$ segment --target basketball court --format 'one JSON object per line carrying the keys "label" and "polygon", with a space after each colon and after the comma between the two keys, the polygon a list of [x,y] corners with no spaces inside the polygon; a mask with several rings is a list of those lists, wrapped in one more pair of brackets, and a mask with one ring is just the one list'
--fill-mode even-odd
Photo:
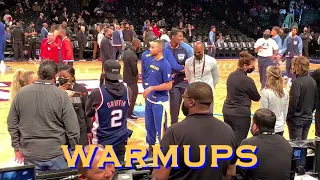
{"label": "basketball court", "polygon": [[[7,117],[10,107],[9,99],[10,95],[10,83],[12,80],[14,72],[18,69],[21,68],[29,70],[37,71],[38,67],[37,63],[23,62],[8,62],[5,66],[10,66],[12,70],[8,70],[0,75],[0,147],[0,152],[1,156],[0,161],[0,167],[12,166],[16,165],[14,162],[14,153],[11,144],[11,140],[7,128]],[[226,97],[226,81],[229,74],[237,68],[237,60],[226,59],[224,60],[218,60],[218,63],[220,78],[215,90],[214,101],[214,116],[223,121],[222,109],[224,101]],[[101,62],[93,61],[88,61],[86,62],[75,62],[74,67],[76,71],[76,82],[85,85],[89,92],[94,88],[98,87],[101,70]],[[145,118],[141,117],[139,119],[134,121],[128,120],[128,128],[133,129],[133,134],[128,143],[138,145],[146,145],[145,140],[146,133],[144,119]],[[144,109],[144,99],[141,93],[139,94],[136,103],[135,110],[140,111]],[[254,79],[258,89],[260,89],[259,75],[257,69],[258,65],[256,63],[256,71],[248,75]],[[308,139],[315,138],[315,130],[313,124],[310,130]],[[259,108],[260,104],[255,102],[252,105],[252,113]],[[311,64],[311,70],[320,68],[320,64]],[[179,118],[179,122],[185,117],[181,111]],[[285,129],[284,137],[288,139],[287,127]],[[139,84],[139,93],[143,92],[141,84]],[[285,68],[282,64],[281,69],[284,70]],[[139,63],[139,71],[140,69],[140,61]],[[201,123],[200,118],[198,123]]]}

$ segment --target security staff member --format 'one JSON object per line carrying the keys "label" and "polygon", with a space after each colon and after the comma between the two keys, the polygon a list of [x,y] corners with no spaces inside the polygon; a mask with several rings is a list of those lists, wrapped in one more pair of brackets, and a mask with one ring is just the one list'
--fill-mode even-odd
{"label": "security staff member", "polygon": [[133,112],[137,97],[139,91],[138,90],[138,85],[137,83],[139,78],[138,76],[139,74],[137,65],[138,61],[138,57],[136,52],[140,49],[141,45],[141,41],[138,39],[134,39],[131,43],[131,47],[127,49],[124,53],[123,60],[124,69],[123,74],[124,78],[123,79],[124,81],[131,90],[132,93],[131,100],[130,104],[132,104],[132,106],[130,106],[128,110],[127,117],[130,119],[137,119],[137,117],[133,115]]}
{"label": "security staff member", "polygon": [[[184,91],[182,110],[186,118],[182,121],[170,127],[161,141],[162,152],[166,155],[168,152],[171,145],[177,145],[183,153],[183,145],[190,145],[191,154],[187,157],[185,157],[180,153],[177,158],[178,158],[179,168],[173,169],[171,167],[165,168],[162,164],[159,169],[154,169],[152,175],[154,179],[169,179],[192,180],[209,180],[207,179],[221,180],[228,179],[235,175],[236,169],[235,163],[237,159],[233,158],[228,160],[219,160],[218,162],[219,168],[211,168],[212,160],[212,152],[211,145],[225,145],[232,148],[233,152],[236,148],[236,141],[232,129],[225,123],[214,117],[212,113],[209,112],[209,107],[213,100],[213,93],[211,88],[207,83],[201,82],[190,83],[185,92]],[[199,169],[195,169],[188,167],[185,163],[185,158],[190,158],[190,162],[198,162],[200,158],[200,150],[199,145],[204,145],[208,146],[205,159],[207,160],[204,166]]]}
{"label": "security staff member", "polygon": [[31,20],[30,25],[26,30],[25,35],[29,46],[28,47],[28,55],[29,61],[36,58],[35,52],[36,48],[36,45],[37,33],[35,29],[35,24]]}
{"label": "security staff member", "polygon": [[14,55],[14,59],[18,61],[20,60],[20,61],[24,60],[24,47],[25,37],[23,31],[19,22],[17,22],[15,27],[11,34],[11,42],[13,43]]}
{"label": "security staff member", "polygon": [[169,93],[170,95],[170,108],[171,124],[177,123],[180,110],[180,106],[182,101],[182,96],[184,92],[184,91],[188,84],[185,80],[185,73],[180,71],[184,70],[183,65],[184,67],[185,63],[186,60],[194,55],[192,47],[186,43],[183,42],[183,32],[180,30],[173,28],[170,34],[171,41],[165,44],[165,49],[163,53],[165,58],[168,60],[171,66],[173,75],[172,77],[173,79],[173,86]]}
{"label": "security staff member", "polygon": [[87,41],[87,36],[85,30],[86,32],[85,26],[81,26],[80,28],[80,32],[77,34],[79,49],[79,59],[82,60],[83,60],[83,55],[86,47]]}
{"label": "security staff member", "polygon": [[264,33],[263,38],[258,39],[254,45],[255,51],[258,55],[258,65],[260,78],[261,88],[262,89],[265,87],[266,83],[266,68],[272,65],[276,65],[276,63],[274,61],[278,53],[278,46],[276,42],[272,39],[270,39],[270,31],[268,28]]}
{"label": "security staff member", "polygon": [[249,145],[258,147],[259,149],[256,155],[259,162],[258,166],[256,168],[248,169],[240,169],[240,172],[243,172],[243,176],[247,179],[257,179],[290,180],[291,162],[293,150],[290,144],[284,137],[274,133],[275,126],[276,122],[276,115],[270,110],[263,108],[257,110],[254,115],[252,121],[251,132],[253,137],[243,140],[241,145]]}
{"label": "security staff member", "polygon": [[255,64],[256,60],[252,55],[246,52],[241,52],[240,57],[238,63],[238,69],[230,74],[227,80],[227,97],[224,103],[223,108],[223,113],[224,121],[231,126],[235,134],[238,146],[247,136],[250,128],[251,114],[251,100],[256,101],[256,102],[260,100],[260,95],[253,80],[246,74],[253,72],[255,68]]}
{"label": "security staff member", "polygon": [[108,28],[105,31],[105,36],[102,38],[100,46],[100,56],[102,64],[102,72],[103,70],[103,65],[105,61],[112,59],[113,53],[113,49],[111,41],[112,34],[112,30]]}

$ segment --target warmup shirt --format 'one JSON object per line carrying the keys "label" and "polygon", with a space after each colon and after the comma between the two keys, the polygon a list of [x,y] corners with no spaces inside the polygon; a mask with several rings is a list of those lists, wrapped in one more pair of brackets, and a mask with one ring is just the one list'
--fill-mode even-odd
{"label": "warmup shirt", "polygon": [[132,135],[132,131],[127,128],[127,112],[130,105],[128,97],[128,89],[124,85],[124,84],[119,82],[115,83],[106,82],[106,85],[102,86],[97,89],[94,89],[89,96],[86,105],[86,115],[89,117],[95,116],[95,120],[93,123],[92,133],[93,135],[92,143],[95,144],[107,145],[111,145],[115,146],[124,142]]}
{"label": "warmup shirt", "polygon": [[[165,58],[167,59],[170,64],[172,68],[172,73],[176,74],[174,78],[173,77],[174,85],[183,84],[185,88],[187,85],[187,83],[184,83],[185,75],[185,73],[179,72],[182,70],[186,60],[194,55],[194,54],[193,50],[191,46],[183,42],[179,45],[177,47],[173,47],[170,45],[170,41],[165,44],[165,48],[163,53]],[[171,53],[168,52],[172,51],[171,52]]]}
{"label": "warmup shirt", "polygon": [[[151,91],[148,96],[146,101],[145,116],[145,123],[147,134],[146,140],[149,145],[153,145],[160,142],[163,134],[167,127],[167,113],[169,108],[168,102],[169,98],[167,89],[166,91]],[[171,68],[169,62],[164,58],[160,59],[162,60],[157,61],[153,59],[150,64],[148,72],[149,72],[148,80],[147,81],[149,86],[155,86],[172,81]]]}
{"label": "warmup shirt", "polygon": [[48,39],[46,38],[42,40],[41,44],[40,57],[44,60],[45,60],[49,59],[55,61],[58,65],[59,61],[59,52],[57,44],[53,41],[54,42],[48,42]]}
{"label": "warmup shirt", "polygon": [[276,43],[278,46],[279,50],[283,49],[282,48],[282,40],[280,36],[278,35],[274,37],[271,38],[276,42]]}
{"label": "warmup shirt", "polygon": [[271,60],[270,58],[274,53],[272,52],[279,49],[277,44],[274,40],[270,38],[266,39],[265,38],[261,38],[257,40],[254,46],[254,48],[256,48],[260,46],[262,46],[262,48],[260,48],[257,54],[258,54],[258,67],[261,85],[262,88],[264,88],[266,84],[266,70],[269,66],[274,65],[276,65],[276,60]]}
{"label": "warmup shirt", "polygon": [[291,35],[285,38],[282,48],[278,54],[283,55],[285,55],[286,59],[286,68],[287,76],[290,78],[295,79],[295,75],[291,72],[291,68],[292,60],[293,58],[298,56],[303,53],[302,52],[303,43],[301,37],[300,37],[296,35],[294,37]]}

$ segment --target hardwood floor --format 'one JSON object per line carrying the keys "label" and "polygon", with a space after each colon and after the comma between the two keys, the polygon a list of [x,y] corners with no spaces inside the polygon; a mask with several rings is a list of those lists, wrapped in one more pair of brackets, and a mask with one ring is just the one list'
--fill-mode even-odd
{"label": "hardwood floor", "polygon": [[[14,155],[13,150],[11,147],[11,140],[7,128],[7,117],[10,107],[9,101],[3,99],[0,103],[0,152],[1,156],[0,161],[0,167],[11,166],[14,159]],[[220,78],[215,90],[214,101],[215,102],[214,107],[216,117],[222,120],[222,108],[226,95],[226,80],[229,74],[237,68],[237,60],[218,60]],[[93,88],[98,86],[98,80],[100,76],[101,68],[101,62],[93,62],[90,61],[86,62],[75,62],[74,67],[76,71],[76,77],[77,81],[82,82],[87,85],[87,88]],[[13,71],[7,71],[1,74],[0,79],[0,99],[2,99],[9,95],[10,86],[9,88],[5,82],[11,82],[14,73],[17,69],[21,68],[30,70],[37,71],[38,67],[37,63],[21,62],[10,62],[5,64],[11,67]],[[129,144],[134,144],[145,145],[145,138],[146,134],[144,122],[144,118],[140,118],[135,121],[128,121],[128,127],[133,130],[133,136],[129,139]],[[260,89],[259,75],[257,70],[248,76],[254,79],[254,80],[257,85],[258,89]],[[312,125],[309,134],[309,138],[314,138],[315,131],[314,130],[314,125]],[[144,104],[144,99],[140,93],[137,100],[137,104]],[[252,113],[259,108],[259,103],[252,103]],[[312,64],[310,69],[320,68],[320,65]],[[181,112],[179,118],[180,122],[184,117]],[[288,138],[287,128],[285,130],[285,137]],[[256,65],[256,70],[258,66]],[[280,67],[283,69],[285,67]]]}

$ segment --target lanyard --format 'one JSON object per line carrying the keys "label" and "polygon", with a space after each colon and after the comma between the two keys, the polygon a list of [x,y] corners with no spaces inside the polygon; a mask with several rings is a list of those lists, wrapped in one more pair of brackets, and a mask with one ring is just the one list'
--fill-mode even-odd
{"label": "lanyard", "polygon": [[267,135],[272,135],[276,133],[264,132],[260,134]]}
{"label": "lanyard", "polygon": [[53,85],[53,83],[45,82],[37,81],[33,83],[36,84],[40,84],[49,85]]}
{"label": "lanyard", "polygon": [[[205,65],[205,53],[203,59],[204,59],[203,64],[201,77],[203,77]],[[194,76],[196,76],[195,69],[197,68],[195,67],[196,61],[194,57],[194,59]]]}

